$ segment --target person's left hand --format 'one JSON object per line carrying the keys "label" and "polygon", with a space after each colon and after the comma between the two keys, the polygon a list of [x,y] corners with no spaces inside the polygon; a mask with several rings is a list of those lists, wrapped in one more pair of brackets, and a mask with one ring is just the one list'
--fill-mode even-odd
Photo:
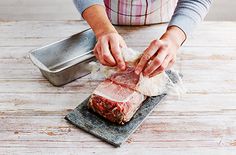
{"label": "person's left hand", "polygon": [[162,72],[173,65],[176,60],[176,55],[178,50],[181,45],[180,40],[182,40],[180,38],[176,38],[168,33],[165,33],[160,39],[160,40],[157,39],[152,41],[148,47],[144,52],[139,62],[136,67],[135,72],[136,74],[140,74],[142,72],[144,76],[152,77]]}

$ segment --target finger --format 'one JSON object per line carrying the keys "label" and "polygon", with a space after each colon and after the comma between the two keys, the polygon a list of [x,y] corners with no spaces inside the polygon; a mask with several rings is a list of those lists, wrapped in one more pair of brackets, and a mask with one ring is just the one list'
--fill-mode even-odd
{"label": "finger", "polygon": [[140,74],[143,70],[143,69],[151,58],[151,57],[155,56],[154,55],[157,51],[161,45],[161,43],[157,40],[153,40],[155,41],[152,41],[148,48],[144,51],[143,55],[140,60],[135,69],[135,73],[138,74]]}
{"label": "finger", "polygon": [[154,72],[158,67],[162,65],[163,62],[167,56],[167,54],[166,49],[161,48],[158,52],[157,56],[153,59],[146,69],[143,71],[143,75],[146,76],[148,76]]}
{"label": "finger", "polygon": [[168,55],[163,62],[153,73],[149,75],[150,78],[155,76],[159,74],[165,70],[168,66],[171,60],[172,60],[172,56]]}
{"label": "finger", "polygon": [[120,48],[118,43],[113,39],[111,39],[110,42],[111,52],[116,61],[116,63],[119,69],[120,68],[121,70],[125,70],[125,62],[122,55],[121,48]]}
{"label": "finger", "polygon": [[174,64],[175,63],[175,59],[172,59],[169,63],[167,67],[167,69],[170,69]]}
{"label": "finger", "polygon": [[101,47],[102,46],[97,46],[96,50],[98,59],[102,65],[107,65],[107,64],[104,60],[102,56]]}
{"label": "finger", "polygon": [[103,60],[108,63],[108,64],[112,66],[116,65],[116,63],[109,49],[109,47],[108,42],[104,42],[101,47],[101,51]]}
{"label": "finger", "polygon": [[97,47],[98,49],[97,44],[93,50],[93,53],[95,56],[98,61],[99,59],[97,51]]}

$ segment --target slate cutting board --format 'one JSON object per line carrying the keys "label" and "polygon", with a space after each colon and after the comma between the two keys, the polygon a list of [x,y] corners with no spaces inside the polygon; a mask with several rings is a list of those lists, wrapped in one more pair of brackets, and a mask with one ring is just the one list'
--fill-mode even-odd
{"label": "slate cutting board", "polygon": [[[129,122],[124,125],[119,125],[106,120],[97,114],[88,109],[87,105],[89,98],[85,100],[80,104],[71,112],[64,118],[68,120],[68,121],[76,126],[97,137],[115,146],[116,147],[118,147],[127,140],[130,135],[138,128],[145,119],[153,110],[156,106],[159,103],[164,100],[167,95],[168,94],[164,93],[161,95],[153,97],[149,97],[144,101],[142,105]],[[177,83],[178,82],[178,78],[174,72],[170,71],[166,71],[167,75],[169,76],[173,83]]]}

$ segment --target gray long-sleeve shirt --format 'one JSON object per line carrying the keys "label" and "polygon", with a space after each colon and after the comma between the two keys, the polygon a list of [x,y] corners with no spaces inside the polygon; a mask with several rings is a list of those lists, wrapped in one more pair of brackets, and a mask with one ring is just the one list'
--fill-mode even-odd
{"label": "gray long-sleeve shirt", "polygon": [[[169,26],[173,26],[173,25],[178,27],[184,31],[186,35],[190,34],[193,30],[204,18],[208,12],[211,4],[213,0],[178,0],[178,2],[173,15],[169,23]],[[103,0],[74,0],[74,2],[77,8],[81,14],[82,14],[84,10],[93,5],[98,4],[103,5]]]}

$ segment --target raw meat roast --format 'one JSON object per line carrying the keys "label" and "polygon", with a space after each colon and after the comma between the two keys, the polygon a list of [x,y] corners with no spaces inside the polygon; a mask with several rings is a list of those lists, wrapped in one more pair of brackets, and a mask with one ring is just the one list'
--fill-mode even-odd
{"label": "raw meat roast", "polygon": [[142,94],[134,90],[135,87],[138,82],[139,78],[134,72],[134,68],[127,68],[126,71],[113,74],[112,76],[104,81],[96,88],[91,97],[89,101],[89,108],[90,108],[95,112],[99,114],[110,121],[122,124],[129,121],[145,99],[146,97]]}
{"label": "raw meat roast", "polygon": [[[165,89],[166,89],[166,85],[169,81],[164,72],[156,76],[151,78],[145,77],[141,74],[137,76],[134,72],[135,64],[140,57],[141,53],[128,48],[127,49],[123,49],[122,53],[125,61],[129,67],[124,71],[114,72],[108,76],[108,78],[104,81],[96,88],[91,97],[88,104],[89,108],[100,115],[109,120],[116,123],[123,124],[129,121],[141,105],[144,100],[145,100],[147,96],[156,96],[162,94]],[[104,70],[104,74],[113,69],[108,67],[108,70]]]}

